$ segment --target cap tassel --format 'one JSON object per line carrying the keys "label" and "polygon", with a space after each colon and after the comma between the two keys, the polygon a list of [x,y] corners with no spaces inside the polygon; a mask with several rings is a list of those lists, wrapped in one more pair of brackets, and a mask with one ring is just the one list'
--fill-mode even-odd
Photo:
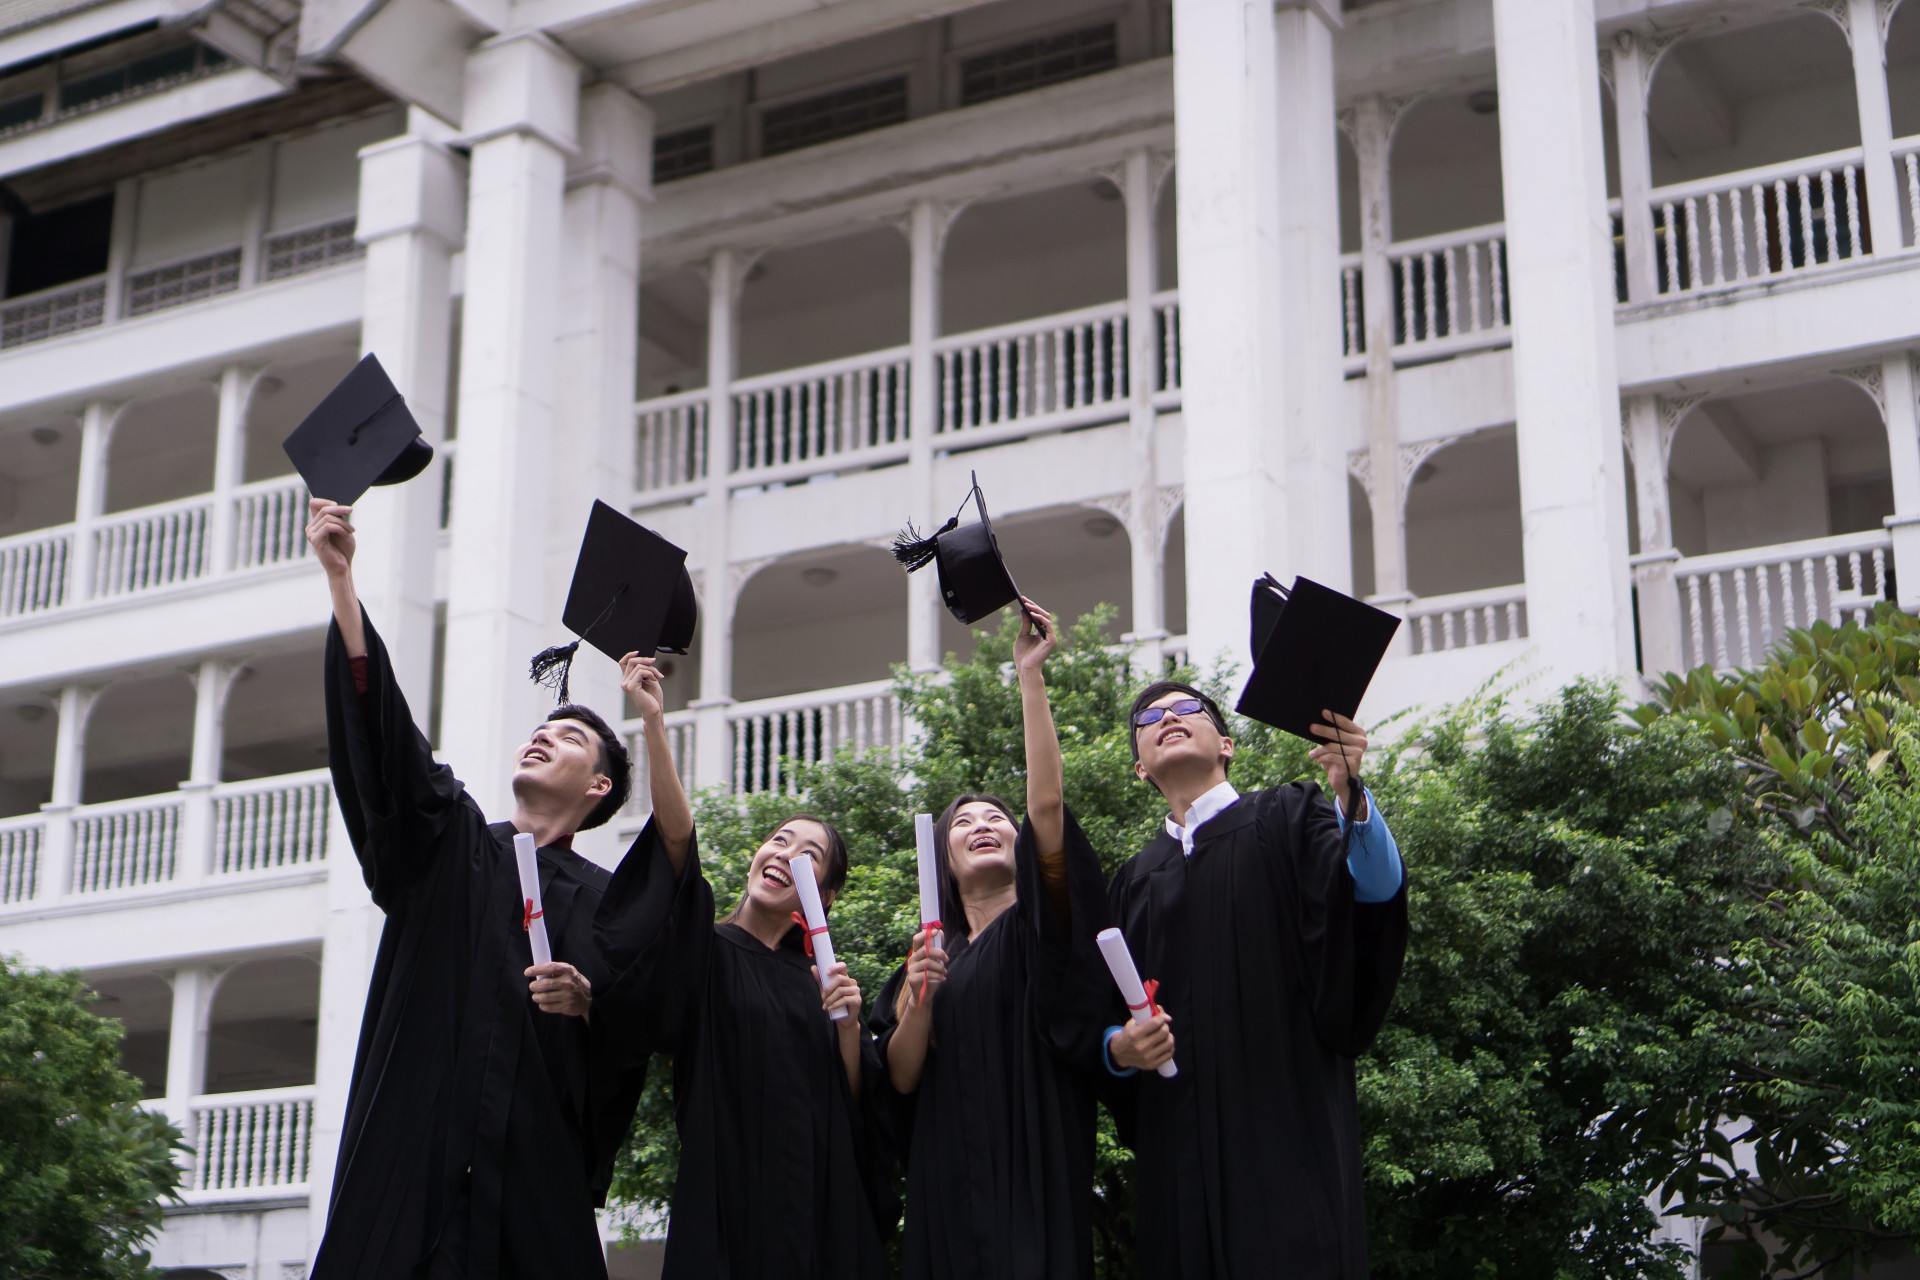
{"label": "cap tassel", "polygon": [[935,558],[937,551],[937,538],[957,528],[958,520],[956,515],[932,535],[922,539],[911,522],[895,537],[892,547],[892,553],[897,561],[910,573],[919,570]]}
{"label": "cap tassel", "polygon": [[531,662],[530,677],[537,684],[556,690],[559,704],[570,703],[569,680],[571,663],[581,643],[576,640],[566,644],[548,648],[534,657]]}

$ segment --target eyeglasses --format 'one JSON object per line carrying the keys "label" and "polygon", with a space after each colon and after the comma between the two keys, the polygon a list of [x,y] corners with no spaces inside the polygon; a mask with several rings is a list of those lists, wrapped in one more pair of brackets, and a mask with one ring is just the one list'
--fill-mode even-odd
{"label": "eyeglasses", "polygon": [[1136,728],[1149,726],[1158,722],[1169,714],[1179,717],[1188,716],[1203,710],[1202,701],[1190,698],[1177,701],[1165,707],[1151,706],[1136,713],[1133,717],[1133,723]]}

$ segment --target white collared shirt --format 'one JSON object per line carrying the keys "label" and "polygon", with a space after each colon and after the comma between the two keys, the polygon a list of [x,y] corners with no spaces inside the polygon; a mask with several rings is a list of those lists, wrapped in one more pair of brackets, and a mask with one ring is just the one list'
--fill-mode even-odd
{"label": "white collared shirt", "polygon": [[1187,813],[1188,823],[1184,826],[1174,821],[1170,814],[1166,820],[1166,832],[1180,842],[1185,856],[1191,858],[1193,853],[1195,834],[1200,827],[1236,802],[1241,796],[1230,782],[1224,781],[1193,801]]}

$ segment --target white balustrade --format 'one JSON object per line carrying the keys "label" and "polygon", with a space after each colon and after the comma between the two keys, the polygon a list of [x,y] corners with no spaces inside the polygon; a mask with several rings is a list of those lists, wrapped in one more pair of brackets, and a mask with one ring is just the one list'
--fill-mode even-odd
{"label": "white balustrade", "polygon": [[100,325],[105,319],[106,281],[101,277],[21,297],[0,307],[0,350],[44,340]]}
{"label": "white balustrade", "polygon": [[740,704],[728,710],[734,756],[733,789],[736,793],[781,792],[797,794],[799,766],[827,760],[842,749],[900,748],[905,740],[902,707],[891,680]]}
{"label": "white balustrade", "polygon": [[1343,333],[1343,355],[1347,357],[1360,357],[1365,351],[1362,254],[1352,253],[1341,256],[1341,286]]}
{"label": "white balustrade", "polygon": [[1166,291],[1153,298],[1157,344],[1156,378],[1153,389],[1157,399],[1178,394],[1182,386],[1180,336],[1180,310],[1177,291]]}
{"label": "white balustrade", "polygon": [[303,1189],[309,1181],[312,1134],[313,1087],[298,1087],[201,1096],[192,1099],[188,1141],[194,1151],[188,1191],[208,1193],[280,1190],[291,1192]]}
{"label": "white balustrade", "polygon": [[[687,710],[667,713],[665,726],[672,762],[683,788],[691,789],[693,782],[693,768],[696,728],[694,712]],[[626,739],[633,766],[633,792],[625,812],[631,815],[651,813],[652,801],[649,773],[649,759],[642,726],[636,722],[629,722],[621,727]]]}
{"label": "white balustrade", "polygon": [[140,798],[84,807],[73,813],[71,891],[79,895],[170,882],[177,874],[183,800],[177,796]]}
{"label": "white balustrade", "polygon": [[1731,286],[1861,257],[1868,249],[1861,151],[1854,149],[1657,189],[1651,194],[1658,293],[1669,296]]}
{"label": "white balustrade", "polygon": [[209,867],[214,874],[232,874],[316,863],[324,860],[332,790],[330,774],[324,769],[310,772],[221,785],[213,791],[213,847]]}
{"label": "white balustrade", "polygon": [[642,493],[697,483],[708,475],[709,428],[707,391],[697,390],[647,400],[636,407],[637,444],[635,486]]}
{"label": "white balustrade", "polygon": [[246,569],[276,565],[307,558],[312,552],[304,534],[309,494],[305,484],[297,479],[277,479],[244,486],[233,498],[235,506],[235,569]]}
{"label": "white balustrade", "polygon": [[265,239],[262,246],[261,279],[268,281],[287,278],[341,263],[364,258],[365,250],[354,235],[358,219],[350,217],[297,230],[276,234]]}
{"label": "white balustrade", "polygon": [[908,353],[903,347],[739,381],[733,385],[733,472],[738,474],[825,460],[857,465],[873,460],[860,456],[884,450],[903,457],[908,436]]}
{"label": "white balustrade", "polygon": [[1405,614],[1413,654],[1427,654],[1525,638],[1528,630],[1524,584],[1444,595],[1418,598],[1408,604]]}
{"label": "white balustrade", "polygon": [[73,530],[69,527],[52,532],[41,531],[0,540],[0,619],[59,608],[68,599],[69,567],[73,545]]}
{"label": "white balustrade", "polygon": [[1903,208],[1907,218],[1906,243],[1910,245],[1920,245],[1920,137],[1910,137],[1896,142],[1893,147],[1897,183],[1903,195]]}
{"label": "white balustrade", "polygon": [[92,597],[108,598],[201,578],[211,570],[207,533],[213,506],[210,499],[203,496],[108,517],[93,527],[94,553]]}
{"label": "white balustrade", "polygon": [[1396,348],[1423,347],[1444,342],[1450,347],[1487,344],[1504,340],[1510,325],[1504,224],[1492,225],[1391,245],[1388,253],[1396,311]]}
{"label": "white balustrade", "polygon": [[38,890],[41,851],[44,839],[44,821],[39,814],[0,820],[0,905],[24,902],[33,898]]}
{"label": "white balustrade", "polygon": [[1680,596],[1685,664],[1689,669],[1704,664],[1719,669],[1754,666],[1765,660],[1768,650],[1791,629],[1804,628],[1823,620],[1835,626],[1870,620],[1874,603],[1886,599],[1891,537],[1883,531],[1868,531],[1794,543],[1684,558],[1675,563],[1674,575]]}
{"label": "white balustrade", "polygon": [[935,345],[938,378],[939,432],[952,433],[1019,423],[1035,430],[1099,420],[1125,413],[1129,394],[1126,304],[1122,302],[941,339]]}

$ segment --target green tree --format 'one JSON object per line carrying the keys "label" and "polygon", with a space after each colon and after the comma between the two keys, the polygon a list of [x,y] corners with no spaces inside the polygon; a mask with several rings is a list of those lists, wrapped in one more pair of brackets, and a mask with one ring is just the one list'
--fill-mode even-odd
{"label": "green tree", "polygon": [[178,1130],[162,1117],[137,1110],[139,1083],[118,1068],[121,1024],[89,1012],[92,997],[76,974],[31,969],[0,955],[0,1274],[19,1280],[126,1280],[153,1275],[145,1248],[159,1228],[162,1200],[174,1196],[181,1176],[173,1155],[183,1148]]}

